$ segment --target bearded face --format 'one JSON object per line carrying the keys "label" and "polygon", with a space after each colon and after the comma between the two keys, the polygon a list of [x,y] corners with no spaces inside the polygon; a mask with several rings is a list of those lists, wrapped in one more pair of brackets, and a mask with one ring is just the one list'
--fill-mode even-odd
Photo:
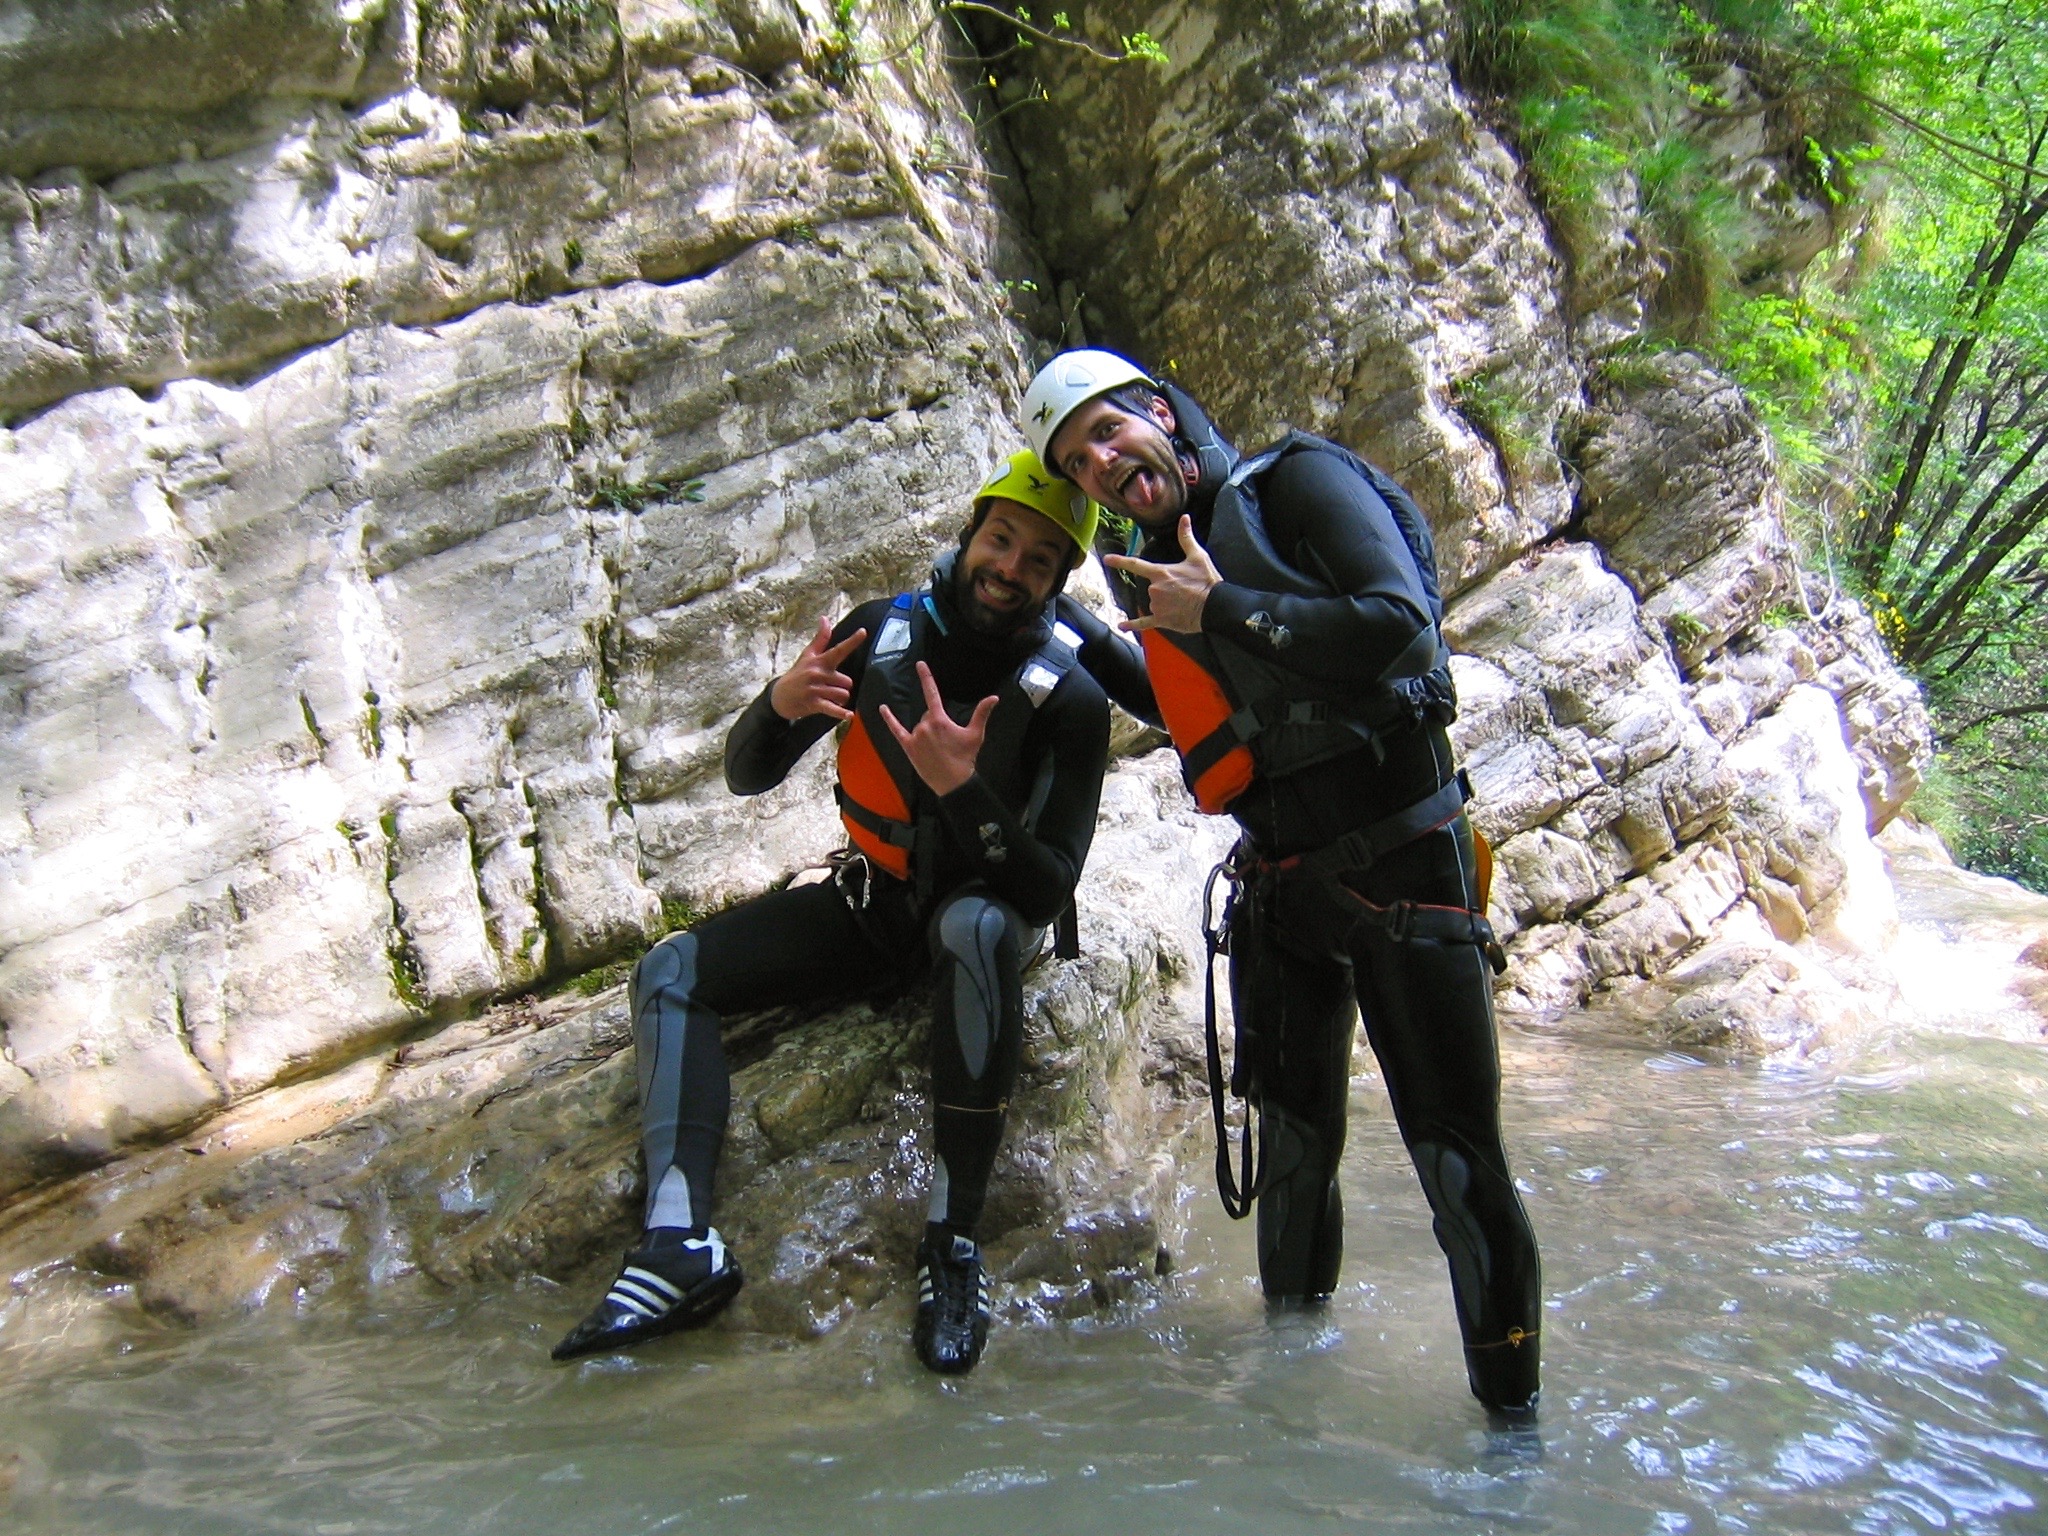
{"label": "bearded face", "polygon": [[1192,472],[1178,456],[1170,435],[1177,422],[1165,400],[1152,396],[1148,413],[1133,413],[1104,395],[1077,407],[1061,425],[1047,449],[1054,464],[1086,494],[1112,512],[1150,528],[1170,525],[1186,508]]}
{"label": "bearded face", "polygon": [[1071,539],[1051,520],[1021,503],[992,497],[978,527],[968,541],[955,565],[955,605],[967,624],[981,634],[1008,634],[1037,619],[1058,588],[1074,549]]}

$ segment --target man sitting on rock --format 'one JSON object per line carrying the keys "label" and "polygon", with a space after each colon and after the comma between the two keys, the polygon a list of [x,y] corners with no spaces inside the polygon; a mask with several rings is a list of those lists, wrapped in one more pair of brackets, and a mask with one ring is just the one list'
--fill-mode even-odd
{"label": "man sitting on rock", "polygon": [[1052,623],[1049,606],[1094,539],[1096,506],[1019,451],[981,486],[957,548],[939,559],[923,589],[859,606],[834,629],[825,622],[789,671],[772,681],[733,726],[725,747],[726,780],[736,794],[771,790],[808,749],[840,722],[837,795],[850,842],[827,881],[770,892],[662,940],[636,966],[630,986],[648,1184],[643,1234],[600,1302],[552,1351],[557,1360],[630,1344],[707,1320],[740,1289],[741,1267],[710,1222],[715,1172],[731,1098],[720,1025],[731,1014],[878,990],[932,971],[936,987],[930,1049],[936,1171],[919,1265],[914,1347],[932,1371],[967,1372],[985,1347],[990,1304],[975,1234],[1019,1063],[1022,1027],[1021,974],[1070,905],[1094,831],[1108,740],[1108,701]]}

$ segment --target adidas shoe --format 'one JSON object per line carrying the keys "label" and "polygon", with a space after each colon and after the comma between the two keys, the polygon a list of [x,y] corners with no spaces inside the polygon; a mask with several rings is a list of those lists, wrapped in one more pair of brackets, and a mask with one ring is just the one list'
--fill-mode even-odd
{"label": "adidas shoe", "polygon": [[926,1368],[941,1374],[961,1374],[973,1369],[985,1348],[990,1318],[989,1289],[978,1247],[971,1239],[930,1227],[918,1251],[919,1298],[912,1343]]}
{"label": "adidas shoe", "polygon": [[731,1299],[744,1282],[740,1267],[714,1228],[697,1235],[689,1228],[680,1240],[643,1240],[643,1246],[627,1253],[620,1273],[593,1311],[554,1347],[551,1358],[560,1361],[599,1351],[619,1348],[706,1322]]}

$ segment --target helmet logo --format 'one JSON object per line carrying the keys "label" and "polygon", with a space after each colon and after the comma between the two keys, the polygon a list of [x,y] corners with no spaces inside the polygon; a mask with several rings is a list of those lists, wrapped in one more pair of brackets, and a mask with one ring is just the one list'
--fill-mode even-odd
{"label": "helmet logo", "polygon": [[1041,480],[1036,476],[1027,473],[1026,478],[1031,489],[1035,491],[1043,491],[1050,488],[1050,482]]}
{"label": "helmet logo", "polygon": [[1050,417],[1053,408],[1051,402],[1044,402],[1034,414],[1032,419],[1035,424],[1042,424]]}

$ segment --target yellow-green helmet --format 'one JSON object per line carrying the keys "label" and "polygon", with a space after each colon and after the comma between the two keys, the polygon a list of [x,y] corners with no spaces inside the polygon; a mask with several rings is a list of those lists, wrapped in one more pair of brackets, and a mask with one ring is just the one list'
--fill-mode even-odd
{"label": "yellow-green helmet", "polygon": [[1072,538],[1083,557],[1093,546],[1100,509],[1075,486],[1050,474],[1030,448],[1015,452],[992,472],[975,494],[974,503],[977,512],[988,499],[999,498],[1015,501],[1045,516]]}

